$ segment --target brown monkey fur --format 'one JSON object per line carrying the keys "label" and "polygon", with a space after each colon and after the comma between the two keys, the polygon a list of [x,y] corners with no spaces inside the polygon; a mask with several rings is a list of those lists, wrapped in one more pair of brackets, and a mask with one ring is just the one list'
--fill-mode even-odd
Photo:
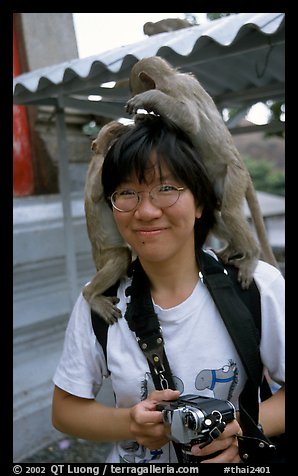
{"label": "brown monkey fur", "polygon": [[[246,289],[249,285],[261,251],[264,260],[278,267],[268,240],[262,215],[256,194],[249,173],[213,100],[194,76],[190,73],[182,73],[175,69],[166,61],[160,57],[156,56],[142,59],[133,66],[130,77],[130,89],[133,97],[127,102],[127,111],[132,114],[142,109],[159,114],[168,118],[184,131],[190,138],[193,144],[197,149],[207,169],[219,202],[219,210],[213,232],[218,238],[225,241],[227,245],[217,253],[225,262],[235,265],[238,269],[238,279]],[[258,243],[243,213],[243,202],[245,198],[247,201],[258,237]]]}
{"label": "brown monkey fur", "polygon": [[115,297],[111,297],[103,296],[102,293],[115,283],[126,273],[128,265],[131,261],[131,252],[129,247],[122,238],[117,228],[114,220],[112,211],[104,199],[101,178],[102,165],[106,154],[112,144],[128,127],[115,121],[112,121],[104,126],[100,131],[97,137],[92,143],[91,148],[95,154],[92,158],[87,173],[84,194],[84,202],[87,228],[88,234],[92,247],[92,254],[97,272],[92,281],[83,288],[83,295],[92,308],[102,316],[109,324],[113,324],[121,314],[115,305],[119,300]]}
{"label": "brown monkey fur", "polygon": [[194,25],[185,19],[175,18],[168,18],[155,22],[146,22],[143,26],[143,30],[144,34],[148,36],[152,36],[164,32],[174,31],[177,30],[191,27]]}

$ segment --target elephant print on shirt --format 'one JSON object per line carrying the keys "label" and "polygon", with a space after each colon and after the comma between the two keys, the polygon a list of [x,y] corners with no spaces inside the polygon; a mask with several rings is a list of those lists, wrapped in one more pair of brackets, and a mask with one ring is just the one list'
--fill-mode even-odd
{"label": "elephant print on shirt", "polygon": [[199,390],[210,389],[214,394],[214,398],[220,399],[227,400],[231,399],[235,386],[238,380],[238,370],[235,362],[231,360],[225,365],[220,368],[216,369],[204,369],[197,375],[195,383],[195,387]]}

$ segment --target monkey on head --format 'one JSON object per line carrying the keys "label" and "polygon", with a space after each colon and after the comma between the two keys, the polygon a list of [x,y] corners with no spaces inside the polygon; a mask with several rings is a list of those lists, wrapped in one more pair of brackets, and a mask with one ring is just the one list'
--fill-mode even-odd
{"label": "monkey on head", "polygon": [[[187,134],[193,145],[197,150],[206,167],[218,201],[218,209],[216,215],[216,222],[212,230],[215,236],[227,243],[225,247],[217,252],[224,262],[238,267],[238,278],[243,288],[249,287],[261,249],[264,260],[278,267],[268,241],[260,208],[250,176],[227,128],[211,97],[192,74],[180,73],[159,57],[151,57],[140,60],[133,66],[130,77],[130,86],[132,97],[127,104],[128,113],[137,113],[138,109],[145,109],[168,119]],[[104,199],[101,180],[101,170],[104,158],[110,147],[130,126],[124,126],[114,120],[102,128],[92,145],[92,149],[95,153],[88,169],[85,190],[85,209],[88,233],[92,246],[92,252],[97,271],[96,276],[83,290],[83,295],[90,305],[96,311],[110,324],[117,320],[119,313],[116,306],[117,298],[103,296],[102,293],[119,280],[126,271],[131,259],[131,250],[121,237],[115,224],[111,209]],[[258,243],[243,213],[243,199],[247,200],[258,236]],[[142,114],[135,114],[135,122],[142,119]]]}
{"label": "monkey on head", "polygon": [[[167,118],[186,133],[194,146],[198,151],[205,165],[218,200],[218,210],[216,223],[212,231],[216,237],[225,242],[226,246],[217,253],[225,263],[232,264],[238,268],[238,278],[243,288],[247,288],[252,280],[252,276],[261,252],[263,259],[274,266],[278,267],[267,237],[266,230],[255,190],[249,173],[235,145],[232,137],[219,112],[213,100],[196,78],[192,74],[179,72],[161,57],[156,56],[142,59],[133,66],[130,76],[130,89],[133,97],[127,102],[127,111],[132,114],[137,113],[138,109],[144,109],[149,112],[153,112]],[[257,241],[245,217],[243,210],[243,203],[246,198],[256,231],[259,243]]]}

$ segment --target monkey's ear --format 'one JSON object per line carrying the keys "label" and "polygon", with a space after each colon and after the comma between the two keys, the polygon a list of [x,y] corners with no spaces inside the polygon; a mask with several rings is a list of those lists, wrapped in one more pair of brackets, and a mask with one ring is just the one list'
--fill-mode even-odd
{"label": "monkey's ear", "polygon": [[97,147],[97,143],[96,140],[93,140],[91,144],[91,150],[94,152],[96,152]]}
{"label": "monkey's ear", "polygon": [[146,88],[147,90],[154,89],[156,88],[156,84],[155,82],[146,72],[142,71],[141,71],[138,76],[139,76],[139,79],[146,84]]}

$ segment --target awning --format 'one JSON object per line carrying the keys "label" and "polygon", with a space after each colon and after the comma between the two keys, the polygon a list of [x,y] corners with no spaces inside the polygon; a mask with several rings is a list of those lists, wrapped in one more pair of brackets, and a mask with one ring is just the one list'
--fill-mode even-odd
{"label": "awning", "polygon": [[[105,82],[127,80],[132,67],[140,58],[157,55],[164,57],[174,66],[186,72],[192,72],[212,96],[219,107],[230,106],[249,105],[259,100],[283,98],[285,80],[284,67],[285,13],[240,13],[232,16],[184,29],[155,35],[136,43],[113,49],[101,54],[82,59],[77,59],[37,70],[16,77],[14,81],[14,103],[19,104],[39,104],[58,105],[59,97],[62,107],[70,107],[113,118],[125,116],[124,106],[129,96],[129,92],[125,81],[113,89],[102,86]],[[98,95],[103,98],[96,102],[88,100],[89,95]]]}

